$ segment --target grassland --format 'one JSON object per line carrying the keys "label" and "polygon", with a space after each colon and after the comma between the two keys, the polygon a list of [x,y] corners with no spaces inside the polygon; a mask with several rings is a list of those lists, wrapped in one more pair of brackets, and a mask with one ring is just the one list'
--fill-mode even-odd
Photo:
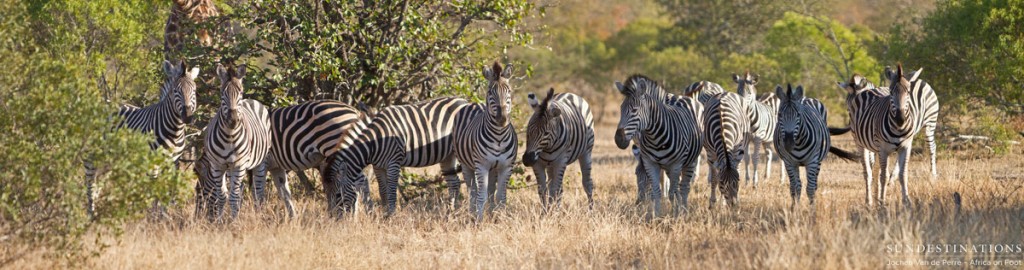
{"label": "grassland", "polygon": [[[805,200],[795,209],[790,209],[788,186],[781,183],[776,166],[773,175],[755,189],[748,185],[741,185],[740,206],[734,209],[719,205],[709,211],[707,183],[703,175],[694,181],[689,213],[679,217],[661,217],[649,222],[644,219],[644,208],[634,206],[636,191],[632,160],[627,151],[617,149],[611,141],[614,117],[603,117],[595,152],[596,205],[591,211],[586,205],[576,165],[568,173],[563,207],[551,212],[541,212],[535,186],[510,192],[509,206],[476,224],[465,211],[451,213],[441,206],[440,193],[401,203],[398,214],[386,219],[373,212],[337,221],[324,214],[322,199],[300,198],[298,218],[286,222],[282,205],[273,198],[271,208],[257,213],[248,208],[233,225],[213,224],[192,219],[192,203],[171,208],[169,218],[128,224],[120,241],[104,240],[112,245],[86,265],[97,268],[124,269],[200,269],[219,268],[298,269],[321,268],[361,269],[510,268],[759,268],[880,268],[896,262],[943,259],[952,262],[1011,262],[1024,260],[1024,253],[960,252],[917,253],[906,249],[932,245],[1024,244],[1024,173],[1019,156],[962,158],[945,152],[939,162],[940,178],[930,182],[923,153],[914,154],[909,171],[913,208],[905,209],[899,203],[899,184],[891,182],[887,207],[865,207],[863,182],[860,164],[830,159],[822,171],[817,205],[810,209]],[[48,268],[54,264],[39,256],[29,256],[11,265],[16,269]],[[836,144],[852,150],[849,137],[836,137]],[[954,192],[963,195],[961,208],[952,201]]]}

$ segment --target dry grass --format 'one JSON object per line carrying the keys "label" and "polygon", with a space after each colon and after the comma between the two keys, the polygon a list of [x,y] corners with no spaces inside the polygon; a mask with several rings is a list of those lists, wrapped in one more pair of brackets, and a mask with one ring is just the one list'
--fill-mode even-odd
{"label": "dry grass", "polygon": [[[910,171],[914,209],[899,207],[898,184],[890,184],[889,208],[864,207],[864,186],[858,163],[830,162],[824,166],[816,207],[809,210],[806,201],[792,212],[787,188],[775,177],[755,190],[745,185],[741,187],[740,208],[730,209],[721,205],[708,211],[708,189],[703,176],[696,179],[690,198],[691,211],[683,217],[664,217],[648,222],[643,219],[643,209],[632,205],[636,191],[632,163],[626,151],[616,149],[612,143],[610,127],[599,129],[595,157],[596,207],[588,211],[575,165],[567,175],[565,201],[558,211],[542,213],[534,187],[511,192],[508,207],[482,222],[474,223],[465,211],[449,214],[436,195],[405,202],[395,216],[384,220],[373,213],[338,221],[325,216],[321,200],[300,200],[298,219],[284,222],[282,205],[273,203],[273,211],[243,212],[238,222],[226,226],[191,219],[192,205],[172,210],[170,221],[143,221],[128,225],[125,235],[88,265],[98,268],[133,269],[281,268],[288,269],[327,268],[361,269],[400,268],[840,268],[881,268],[891,261],[926,259],[957,259],[969,264],[971,259],[1023,260],[1022,254],[949,253],[931,254],[892,252],[892,248],[906,245],[981,244],[1024,244],[1024,191],[1019,158],[964,160],[953,158],[940,159],[940,180],[929,182],[922,154],[915,155]],[[14,268],[45,268],[53,265],[39,257],[29,257],[15,263]],[[951,197],[955,191],[963,195],[963,207],[958,215]],[[849,140],[836,139],[849,149]]]}

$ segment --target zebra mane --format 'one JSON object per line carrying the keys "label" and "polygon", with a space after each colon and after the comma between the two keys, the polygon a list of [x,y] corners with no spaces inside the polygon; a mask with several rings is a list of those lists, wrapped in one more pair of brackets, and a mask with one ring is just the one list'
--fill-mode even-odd
{"label": "zebra mane", "polygon": [[661,87],[658,82],[642,74],[635,74],[628,77],[624,85],[624,89],[623,94],[630,96],[645,95],[657,98],[662,99],[666,96],[666,92]]}

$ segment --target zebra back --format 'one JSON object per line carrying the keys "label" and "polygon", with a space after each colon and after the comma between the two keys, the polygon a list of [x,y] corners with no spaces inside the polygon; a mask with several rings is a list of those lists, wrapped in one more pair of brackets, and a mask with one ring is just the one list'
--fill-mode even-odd
{"label": "zebra back", "polygon": [[296,105],[270,110],[272,141],[270,167],[288,170],[302,170],[314,167],[322,162],[325,157],[333,154],[344,133],[350,129],[361,130],[366,128],[366,124],[363,120],[362,112],[351,106],[337,101],[323,100],[321,101],[311,101]]}

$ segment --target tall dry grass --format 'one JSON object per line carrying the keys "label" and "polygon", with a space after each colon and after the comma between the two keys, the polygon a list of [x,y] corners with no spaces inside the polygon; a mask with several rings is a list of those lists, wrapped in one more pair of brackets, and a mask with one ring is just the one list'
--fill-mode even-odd
{"label": "tall dry grass", "polygon": [[[679,217],[664,216],[646,222],[643,208],[634,206],[635,194],[634,164],[627,151],[614,148],[608,119],[598,132],[595,160],[596,205],[589,211],[576,165],[567,173],[565,200],[560,208],[546,213],[540,209],[535,186],[511,192],[508,206],[476,224],[465,210],[452,213],[443,207],[439,193],[404,202],[394,216],[382,219],[375,211],[337,221],[326,216],[321,199],[299,199],[297,219],[285,220],[282,205],[273,198],[269,208],[257,213],[248,207],[233,224],[213,224],[193,219],[191,203],[170,209],[170,218],[129,224],[121,240],[103,239],[113,245],[85,265],[97,268],[124,269],[180,269],[239,268],[280,269],[337,268],[348,269],[445,268],[760,268],[882,268],[893,262],[926,259],[1012,261],[1024,260],[1024,253],[942,253],[898,252],[894,248],[952,244],[1024,244],[1024,173],[1019,156],[968,160],[942,155],[939,180],[929,181],[924,155],[916,153],[910,165],[910,188],[915,207],[904,209],[899,202],[899,183],[889,184],[888,207],[866,207],[860,164],[832,160],[823,165],[816,205],[810,209],[805,198],[796,209],[790,209],[788,186],[781,183],[777,171],[756,189],[742,184],[738,209],[721,205],[709,210],[707,183],[703,175],[695,179],[688,213]],[[38,256],[29,256],[12,264],[15,269],[48,268],[56,265]],[[954,192],[963,195],[959,212],[953,201]],[[836,138],[838,146],[852,148],[848,139]]]}

